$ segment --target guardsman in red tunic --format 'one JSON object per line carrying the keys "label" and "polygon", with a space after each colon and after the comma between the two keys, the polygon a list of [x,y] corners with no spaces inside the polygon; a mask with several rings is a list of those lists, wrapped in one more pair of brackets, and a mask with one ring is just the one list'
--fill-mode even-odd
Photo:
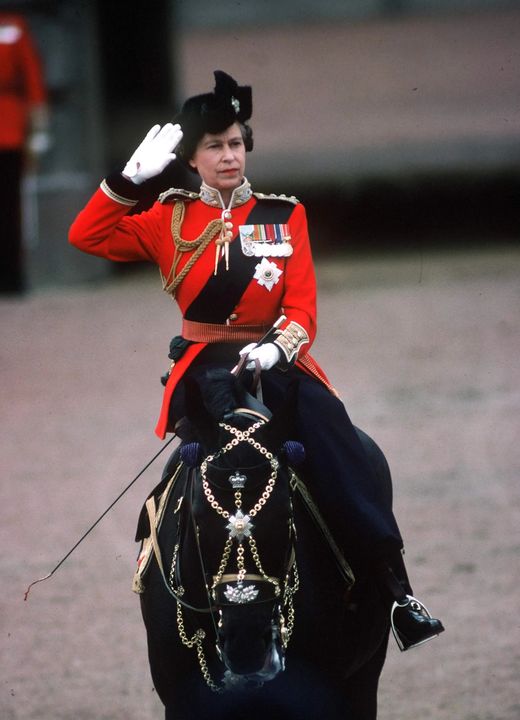
{"label": "guardsman in red tunic", "polygon": [[48,148],[47,121],[47,98],[41,65],[24,19],[19,15],[0,13],[0,213],[2,220],[2,259],[0,275],[0,293],[17,293],[24,289],[24,281],[21,234],[21,201],[20,197],[24,150],[37,154]]}
{"label": "guardsman in red tunic", "polygon": [[[402,541],[394,515],[375,499],[373,471],[343,404],[309,352],[316,333],[316,285],[304,207],[293,197],[255,194],[244,175],[246,152],[253,147],[252,130],[247,123],[252,113],[251,87],[241,87],[226,73],[215,71],[215,91],[188,99],[172,124],[153,126],[120,174],[107,177],[70,228],[70,242],[85,252],[116,261],[150,260],[159,266],[165,291],[177,301],[183,317],[181,334],[170,345],[172,364],[166,383],[163,404],[156,431],[162,439],[184,415],[184,378],[212,366],[233,367],[239,354],[247,354],[250,362],[258,361],[262,369],[263,402],[273,410],[295,376],[299,379],[297,431],[306,450],[307,473],[313,482],[312,492],[340,546],[348,553],[371,563],[378,571],[392,594],[395,632],[401,650],[414,646],[439,634],[444,629],[411,594],[402,562]],[[159,174],[177,155],[181,161],[203,178],[199,194],[173,189],[162,194],[149,212],[127,215],[139,199],[144,181]],[[255,344],[281,315],[284,319],[274,340],[254,348]]]}

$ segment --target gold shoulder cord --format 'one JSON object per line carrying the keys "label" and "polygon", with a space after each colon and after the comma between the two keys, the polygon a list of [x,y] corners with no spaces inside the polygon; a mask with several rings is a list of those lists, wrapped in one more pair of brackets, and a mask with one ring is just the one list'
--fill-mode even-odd
{"label": "gold shoulder cord", "polygon": [[[175,250],[172,265],[170,271],[166,277],[161,271],[163,290],[175,298],[175,293],[178,286],[189,272],[216,234],[221,232],[223,228],[223,220],[219,218],[211,221],[206,227],[199,237],[191,241],[183,240],[180,234],[185,212],[185,205],[183,201],[175,202],[174,210],[172,214],[171,229]],[[176,270],[181,257],[184,252],[193,252],[192,257],[188,261],[180,273],[176,275]]]}

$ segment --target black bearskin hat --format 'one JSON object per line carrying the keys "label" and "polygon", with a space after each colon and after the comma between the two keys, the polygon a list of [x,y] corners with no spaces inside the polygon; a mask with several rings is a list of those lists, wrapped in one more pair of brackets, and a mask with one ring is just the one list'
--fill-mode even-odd
{"label": "black bearskin hat", "polygon": [[237,121],[242,127],[246,151],[252,150],[253,144],[252,129],[245,123],[252,116],[252,90],[250,86],[239,86],[231,76],[217,69],[214,73],[215,79],[215,87],[213,92],[194,96],[185,101],[179,113],[174,117],[173,122],[180,124],[183,131],[183,138],[176,151],[177,155],[187,166],[189,160],[193,157],[198,143],[205,133],[217,134],[223,132]]}

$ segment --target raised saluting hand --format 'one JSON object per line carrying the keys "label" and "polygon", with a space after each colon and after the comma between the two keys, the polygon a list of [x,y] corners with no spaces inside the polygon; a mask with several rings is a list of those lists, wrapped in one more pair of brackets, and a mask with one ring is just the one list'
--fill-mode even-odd
{"label": "raised saluting hand", "polygon": [[180,125],[168,123],[163,126],[155,125],[151,128],[126,165],[123,171],[123,175],[138,185],[161,173],[171,161],[175,160],[176,156],[173,151],[181,140],[183,135]]}

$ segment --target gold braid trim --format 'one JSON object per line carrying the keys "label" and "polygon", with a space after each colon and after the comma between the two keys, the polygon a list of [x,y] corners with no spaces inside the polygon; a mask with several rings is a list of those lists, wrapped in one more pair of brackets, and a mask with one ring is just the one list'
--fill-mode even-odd
{"label": "gold braid trim", "polygon": [[[172,265],[170,271],[166,277],[161,271],[163,290],[175,298],[175,293],[178,286],[190,271],[216,234],[222,232],[224,225],[223,220],[219,218],[211,221],[197,238],[191,241],[184,240],[180,234],[182,224],[184,219],[185,209],[184,202],[180,201],[175,203],[174,209],[172,214],[171,229],[175,250]],[[177,267],[182,256],[185,252],[193,252],[192,257],[188,261],[180,273],[176,274]]]}
{"label": "gold braid trim", "polygon": [[308,343],[310,339],[308,333],[300,324],[295,321],[291,321],[283,331],[277,331],[274,342],[283,353],[282,359],[282,364],[290,365],[294,362],[303,344]]}

